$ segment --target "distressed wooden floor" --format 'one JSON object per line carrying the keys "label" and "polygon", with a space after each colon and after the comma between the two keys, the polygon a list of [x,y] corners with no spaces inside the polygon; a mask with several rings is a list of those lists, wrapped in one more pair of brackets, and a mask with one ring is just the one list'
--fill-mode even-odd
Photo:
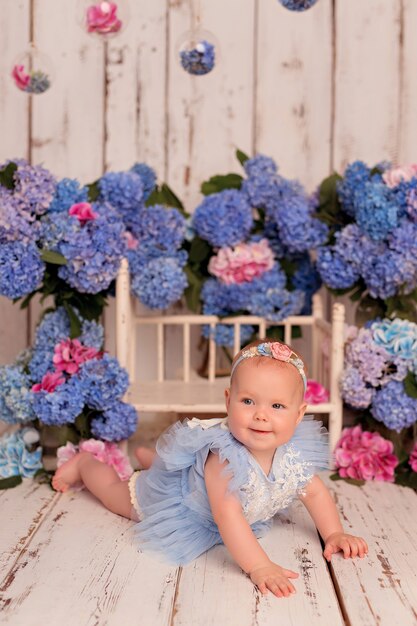
{"label": "distressed wooden floor", "polygon": [[277,516],[272,531],[261,541],[271,557],[279,563],[301,573],[296,583],[297,594],[289,599],[261,597],[250,581],[230,559],[223,546],[216,547],[185,568],[167,566],[136,550],[132,536],[132,523],[107,512],[87,493],[58,494],[45,487],[26,480],[20,487],[0,493],[1,528],[0,535],[0,623],[16,626],[91,626],[96,625],[137,626],[265,626],[344,625],[415,626],[417,622],[417,584],[416,567],[417,495],[411,490],[385,484],[369,484],[361,489],[342,482],[327,481],[336,500],[346,529],[366,537],[370,549],[368,559],[351,561],[335,556],[330,571],[322,556],[321,546],[314,527],[303,506],[298,501],[286,515]]}

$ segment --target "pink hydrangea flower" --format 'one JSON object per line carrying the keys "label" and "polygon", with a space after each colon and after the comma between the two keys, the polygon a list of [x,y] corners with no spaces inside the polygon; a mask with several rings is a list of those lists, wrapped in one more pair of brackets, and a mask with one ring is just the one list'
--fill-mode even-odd
{"label": "pink hydrangea flower", "polygon": [[292,352],[291,348],[284,344],[278,342],[270,343],[271,353],[274,358],[278,360],[287,361],[290,359]]}
{"label": "pink hydrangea flower", "polygon": [[316,404],[325,403],[329,401],[330,395],[328,390],[323,386],[315,380],[309,379],[307,382],[307,386],[305,394],[305,401],[309,404]]}
{"label": "pink hydrangea flower", "polygon": [[382,177],[384,181],[388,187],[393,188],[397,186],[400,182],[404,181],[406,182],[417,176],[417,164],[409,164],[388,170],[383,173]]}
{"label": "pink hydrangea flower", "polygon": [[65,378],[62,376],[60,371],[56,372],[48,373],[44,375],[40,383],[34,384],[31,389],[35,393],[42,391],[46,391],[50,393],[54,391],[57,387],[65,382]]}
{"label": "pink hydrangea flower", "polygon": [[272,268],[274,264],[274,256],[265,238],[257,242],[247,244],[245,243],[238,244],[234,248],[228,247],[221,248],[216,255],[211,258],[208,267],[209,272],[226,284],[249,282]]}
{"label": "pink hydrangea flower", "polygon": [[336,467],[338,468],[340,477],[347,478],[392,482],[394,482],[394,471],[399,462],[398,458],[393,453],[393,443],[383,437],[378,433],[374,433],[367,431],[362,431],[361,425],[350,428],[343,429],[342,435],[336,446],[334,454]]}
{"label": "pink hydrangea flower", "polygon": [[90,203],[84,202],[80,202],[82,203],[77,203],[71,206],[69,210],[69,215],[77,217],[82,225],[86,224],[89,220],[95,220],[98,216],[98,214],[94,212],[92,207]]}
{"label": "pink hydrangea flower", "polygon": [[21,90],[25,91],[30,82],[30,76],[26,72],[23,64],[21,65],[16,65],[14,66],[11,74],[16,86]]}
{"label": "pink hydrangea flower", "polygon": [[68,339],[62,341],[57,345],[55,346],[53,360],[56,370],[60,371],[64,371],[71,375],[76,373],[83,363],[92,359],[99,358],[102,356],[101,352],[92,347],[83,346],[78,339]]}
{"label": "pink hydrangea flower", "polygon": [[[120,449],[116,443],[102,441],[93,439],[89,439],[80,442],[78,447],[69,442],[65,446],[61,446],[57,451],[57,467],[59,467],[72,458],[80,451],[90,452],[96,459],[114,468],[121,480],[128,480],[133,473],[133,469],[128,458]],[[83,485],[76,485],[74,489],[78,490],[82,489]]]}
{"label": "pink hydrangea flower", "polygon": [[88,32],[94,32],[100,34],[109,34],[118,32],[122,26],[122,21],[117,16],[117,3],[104,1],[90,6],[87,11],[86,19]]}
{"label": "pink hydrangea flower", "polygon": [[417,440],[410,455],[409,459],[409,463],[411,467],[414,472],[417,472]]}

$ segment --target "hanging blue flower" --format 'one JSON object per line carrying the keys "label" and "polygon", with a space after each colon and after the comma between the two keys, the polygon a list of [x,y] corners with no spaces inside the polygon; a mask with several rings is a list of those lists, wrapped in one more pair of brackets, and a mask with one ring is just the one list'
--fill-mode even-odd
{"label": "hanging blue flower", "polygon": [[305,11],[311,8],[318,0],[278,0],[282,5],[289,10],[294,11],[300,12]]}
{"label": "hanging blue flower", "polygon": [[182,66],[185,71],[192,75],[204,75],[212,71],[215,65],[215,48],[213,44],[206,40],[202,40],[180,51],[180,61]]}

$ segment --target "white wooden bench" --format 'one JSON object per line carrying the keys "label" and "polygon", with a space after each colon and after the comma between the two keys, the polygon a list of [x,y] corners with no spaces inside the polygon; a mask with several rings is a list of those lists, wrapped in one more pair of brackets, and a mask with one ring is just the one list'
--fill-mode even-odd
{"label": "white wooden bench", "polygon": [[223,546],[217,546],[186,567],[164,565],[145,553],[138,552],[133,541],[132,522],[107,512],[88,492],[59,494],[26,478],[18,488],[0,492],[1,529],[0,536],[0,624],[13,626],[255,626],[415,626],[417,622],[417,545],[417,496],[412,490],[388,484],[369,483],[360,489],[341,481],[335,483],[325,478],[334,497],[346,529],[364,536],[369,543],[369,556],[362,560],[344,560],[341,555],[334,555],[330,568],[323,558],[319,537],[303,505],[297,501],[287,513],[276,517],[272,530],[261,541],[271,558],[301,574],[295,582],[297,593],[289,599],[276,599],[271,594],[263,598],[231,559]]}
{"label": "white wooden bench", "polygon": [[[256,316],[240,316],[221,319],[212,315],[151,315],[136,315],[135,303],[130,294],[130,285],[127,261],[124,261],[118,276],[116,288],[116,350],[119,361],[128,371],[131,384],[127,399],[139,411],[184,413],[190,416],[203,413],[225,413],[224,391],[228,384],[228,378],[216,375],[216,358],[219,351],[213,338],[216,324],[230,324],[234,326],[234,344],[233,355],[239,351],[241,326],[248,323],[256,328],[258,336],[265,337],[268,326],[279,325],[284,328],[284,342],[291,344],[293,326],[300,326],[310,338],[308,363],[308,376],[324,385],[330,392],[329,402],[308,406],[307,413],[328,414],[331,450],[339,438],[342,426],[342,402],[339,391],[338,380],[343,367],[344,305],[337,303],[333,305],[331,324],[323,318],[323,309],[320,297],[314,296],[313,315],[289,317],[277,324]],[[192,365],[193,329],[205,325],[210,327],[212,337],[208,341],[208,369],[206,378],[197,375]],[[167,361],[176,358],[181,352],[179,370],[174,377],[166,375]],[[171,327],[180,330],[181,337],[175,348],[170,348],[166,330]],[[147,347],[143,348],[143,341],[137,341],[139,332],[144,329]],[[142,377],[138,376],[138,358],[145,364]],[[155,343],[148,344],[150,335],[154,337]],[[152,358],[154,365],[152,372]]]}

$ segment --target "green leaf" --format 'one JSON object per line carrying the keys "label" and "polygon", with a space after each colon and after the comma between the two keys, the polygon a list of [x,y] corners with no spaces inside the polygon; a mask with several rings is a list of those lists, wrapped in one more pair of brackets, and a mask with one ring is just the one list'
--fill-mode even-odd
{"label": "green leaf", "polygon": [[338,473],[334,473],[329,476],[329,480],[330,478],[333,482],[334,481],[342,480],[342,478]]}
{"label": "green leaf", "polygon": [[166,204],[171,207],[179,208],[182,212],[185,212],[184,206],[178,197],[166,183],[162,183],[160,190],[162,195],[165,200],[164,204]]}
{"label": "green leaf", "polygon": [[237,149],[235,153],[236,156],[241,165],[243,166],[246,161],[249,160],[249,156],[242,151],[238,149]]}
{"label": "green leaf", "polygon": [[351,484],[357,486],[361,486],[365,485],[366,481],[364,480],[355,479],[351,478],[343,478],[343,480],[349,484]]}
{"label": "green leaf", "polygon": [[389,318],[399,317],[399,318],[417,322],[417,305],[415,292],[413,292],[407,296],[395,296],[385,299],[387,309],[386,314]]}
{"label": "green leaf", "polygon": [[42,467],[42,468],[38,469],[33,478],[39,484],[47,484],[51,485],[52,481],[52,478],[55,472],[51,470],[47,471],[46,469]]}
{"label": "green leaf", "polygon": [[239,174],[231,173],[226,175],[216,175],[212,177],[207,181],[203,182],[201,186],[201,191],[204,195],[208,195],[228,189],[240,189],[243,179]]}
{"label": "green leaf", "polygon": [[189,253],[189,263],[196,263],[200,265],[203,261],[207,259],[211,256],[212,250],[211,246],[204,240],[197,236],[192,239],[192,241]]}
{"label": "green leaf", "polygon": [[66,265],[67,261],[63,255],[57,252],[49,250],[42,250],[40,254],[41,258],[44,262],[49,263],[55,265]]}
{"label": "green leaf", "polygon": [[13,162],[9,162],[5,167],[0,170],[0,184],[10,190],[12,190],[15,188],[15,184],[14,175],[19,166]]}
{"label": "green leaf", "polygon": [[81,326],[81,322],[74,310],[72,306],[66,301],[64,300],[63,305],[68,315],[70,323],[70,338],[73,339],[80,336],[82,330]]}
{"label": "green leaf", "polygon": [[22,477],[19,475],[15,475],[6,478],[0,479],[0,490],[2,490],[16,487],[17,486],[22,483]]}
{"label": "green leaf", "polygon": [[23,300],[20,305],[20,309],[22,309],[22,310],[28,307],[30,303],[30,302],[35,295],[35,294],[39,292],[39,290],[35,290],[26,296]]}
{"label": "green leaf", "polygon": [[413,398],[417,398],[417,379],[413,372],[409,371],[405,378],[404,377],[403,383],[406,394]]}
{"label": "green leaf", "polygon": [[88,194],[88,201],[90,202],[94,202],[98,200],[100,193],[99,184],[98,186],[99,181],[98,180],[94,182],[88,185],[87,184]]}
{"label": "green leaf", "polygon": [[82,439],[87,439],[92,436],[91,432],[90,423],[90,414],[95,415],[98,413],[93,411],[89,412],[83,412],[75,419],[75,427],[77,431]]}

